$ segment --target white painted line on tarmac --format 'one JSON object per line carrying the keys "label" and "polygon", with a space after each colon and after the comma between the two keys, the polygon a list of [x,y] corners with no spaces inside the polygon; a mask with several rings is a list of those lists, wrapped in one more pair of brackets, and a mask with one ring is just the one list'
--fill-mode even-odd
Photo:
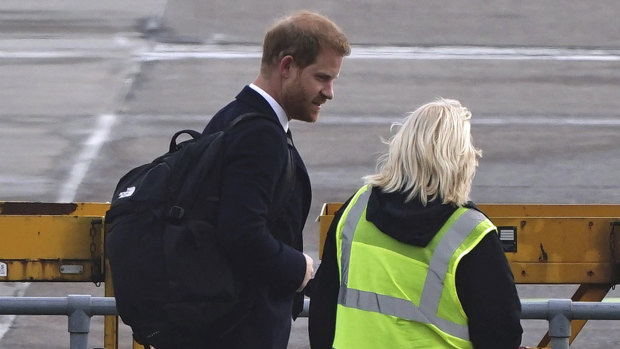
{"label": "white painted line on tarmac", "polygon": [[[620,50],[614,49],[588,49],[553,47],[504,47],[482,46],[391,46],[353,45],[351,55],[346,59],[391,60],[499,60],[516,61],[527,60],[550,61],[620,61]],[[253,59],[261,57],[262,47],[258,45],[214,44],[168,44],[160,43],[155,45],[149,50],[137,49],[130,53],[137,61],[159,61],[193,59]],[[0,59],[48,59],[85,58],[116,58],[121,57],[122,53],[83,48],[79,49],[28,51],[0,50]]]}
{"label": "white painted line on tarmac", "polygon": [[518,116],[506,117],[477,117],[473,116],[471,120],[473,125],[524,125],[535,126],[539,125],[544,126],[620,126],[620,118],[593,118],[585,117],[581,118],[569,117],[546,117],[542,116],[528,117]]}
{"label": "white painted line on tarmac", "polygon": [[[478,116],[474,115],[472,118],[472,125],[489,126],[504,125],[561,126],[574,126],[587,127],[608,126],[612,127],[616,126],[620,126],[620,117],[590,116],[578,117],[572,116],[568,117],[564,116],[512,116],[508,115],[498,116]],[[327,114],[319,117],[316,125],[390,125],[396,122],[400,122],[404,120],[404,116],[400,117],[396,117],[387,115],[331,115]],[[183,124],[196,123],[201,124],[205,124],[211,119],[212,115],[194,114],[177,114],[173,115],[161,114],[154,115],[150,114],[131,114],[126,117],[136,120],[144,119],[144,122],[167,121],[173,120]]]}
{"label": "white painted line on tarmac", "polygon": [[[531,60],[554,61],[620,61],[620,50],[555,48],[551,47],[514,47],[510,48],[486,46],[369,46],[354,46],[348,59],[399,60]],[[143,52],[137,59],[148,61],[194,59],[235,59],[260,58],[262,47],[257,45],[236,45],[212,44],[198,45],[176,44],[157,44],[149,52]]]}
{"label": "white painted line on tarmac", "polygon": [[366,59],[389,59],[412,60],[520,60],[597,61],[620,61],[620,50],[580,49],[545,47],[515,47],[511,48],[501,47],[473,46],[441,46],[419,47],[381,46],[370,46],[352,48],[351,58]]}
{"label": "white painted line on tarmac", "polygon": [[117,116],[113,114],[104,114],[99,116],[96,123],[93,131],[91,135],[85,143],[70,172],[69,178],[62,186],[57,202],[73,202],[79,187],[87,173],[92,162],[97,156],[102,146],[105,142],[116,120]]}
{"label": "white painted line on tarmac", "polygon": [[[584,117],[583,118],[571,117],[519,116],[499,116],[495,117],[477,116],[474,115],[471,120],[473,125],[489,126],[500,125],[523,125],[546,126],[620,126],[620,118]],[[397,118],[386,116],[345,116],[325,115],[319,117],[318,123],[330,125],[379,125],[383,124],[388,125],[397,122],[401,122],[404,118]]]}
{"label": "white painted line on tarmac", "polygon": [[[0,296],[10,296],[21,297],[25,294],[26,290],[30,284],[29,282],[25,283],[12,283],[12,282],[7,285],[0,285]],[[17,315],[0,315],[0,339],[2,339],[13,323]],[[10,292],[7,295],[6,292]]]}
{"label": "white painted line on tarmac", "polygon": [[103,52],[99,50],[51,50],[49,51],[0,51],[0,59],[45,59],[49,60],[58,59],[83,58],[116,58],[123,57],[122,55],[113,53]]}

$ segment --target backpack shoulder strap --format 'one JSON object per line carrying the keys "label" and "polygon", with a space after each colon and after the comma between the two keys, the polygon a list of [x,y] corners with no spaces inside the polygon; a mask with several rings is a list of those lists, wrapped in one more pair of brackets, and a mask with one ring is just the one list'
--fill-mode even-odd
{"label": "backpack shoulder strap", "polygon": [[[295,170],[295,165],[293,155],[293,150],[294,146],[289,132],[287,134],[287,151],[288,149],[287,163],[279,179],[273,204],[268,213],[268,221],[273,224],[277,218],[281,215],[284,210],[294,191],[296,179]],[[242,114],[234,118],[225,130],[229,130],[237,124],[249,118],[264,118],[272,121],[273,122],[278,122],[278,120],[266,114],[255,112],[251,112]]]}
{"label": "backpack shoulder strap", "polygon": [[248,112],[235,117],[226,127],[224,130],[227,131],[234,127],[238,124],[245,120],[252,118],[261,118],[269,120],[273,122],[278,122],[278,120],[273,117],[263,113],[255,112]]}
{"label": "backpack shoulder strap", "polygon": [[295,165],[293,155],[293,145],[291,137],[287,134],[287,145],[288,155],[287,164],[278,182],[276,196],[275,194],[274,203],[268,215],[268,221],[273,224],[277,218],[281,215],[293,194],[295,188],[296,176]]}

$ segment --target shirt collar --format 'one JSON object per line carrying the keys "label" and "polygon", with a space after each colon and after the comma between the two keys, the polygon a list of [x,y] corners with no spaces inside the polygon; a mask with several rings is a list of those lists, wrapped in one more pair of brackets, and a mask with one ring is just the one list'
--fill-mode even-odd
{"label": "shirt collar", "polygon": [[278,103],[275,99],[262,89],[253,83],[248,86],[261,95],[269,104],[276,114],[285,132],[288,132],[289,124],[289,120],[284,110]]}

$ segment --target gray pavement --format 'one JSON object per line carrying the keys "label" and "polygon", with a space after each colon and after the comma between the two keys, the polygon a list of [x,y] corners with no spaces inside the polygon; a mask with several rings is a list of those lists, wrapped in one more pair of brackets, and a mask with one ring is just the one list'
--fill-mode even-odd
{"label": "gray pavement", "polygon": [[551,46],[562,47],[617,48],[620,41],[620,28],[617,24],[618,4],[608,0],[596,2],[559,2],[553,1],[472,0],[465,2],[444,0],[431,2],[420,0],[352,0],[307,2],[302,0],[276,1],[264,1],[259,4],[241,0],[215,0],[206,2],[198,0],[167,0],[164,23],[174,35],[189,41],[257,43],[261,41],[264,30],[273,20],[275,16],[298,9],[308,9],[317,10],[333,18],[348,34],[352,42],[363,45],[399,45],[408,46],[467,45],[494,46]]}
{"label": "gray pavement", "polygon": [[[336,99],[326,105],[318,124],[292,123],[295,143],[304,156],[313,184],[313,203],[305,231],[305,243],[311,255],[317,257],[317,225],[314,221],[323,202],[344,201],[360,183],[360,176],[373,172],[378,152],[384,150],[379,138],[389,136],[389,125],[419,105],[440,96],[460,99],[474,113],[473,130],[476,143],[484,152],[471,197],[479,203],[620,203],[620,162],[620,27],[616,24],[620,6],[616,1],[584,2],[524,1],[470,1],[466,3],[449,1],[315,1],[311,6],[336,20],[356,44],[352,56],[346,59],[336,87]],[[208,118],[257,75],[262,33],[275,16],[309,5],[301,1],[262,1],[260,6],[248,1],[156,0],[88,2],[74,0],[64,1],[4,0],[0,6],[0,150],[0,201],[108,201],[118,177],[130,168],[164,151],[171,133],[182,128],[202,129]],[[13,322],[2,316],[0,322],[12,325],[0,340],[0,348],[67,348],[66,318],[19,317]],[[618,345],[617,322],[590,322],[572,348],[609,348]],[[25,290],[25,295],[103,294],[103,290],[92,285],[32,283]],[[518,286],[522,298],[570,297],[574,286]],[[305,319],[295,322],[289,349],[308,349]],[[547,325],[540,321],[525,321],[524,345],[534,346]],[[102,343],[101,327],[93,323],[91,341],[93,347]],[[15,294],[19,288],[3,283],[2,294]],[[128,333],[124,328],[120,347],[128,348]]]}

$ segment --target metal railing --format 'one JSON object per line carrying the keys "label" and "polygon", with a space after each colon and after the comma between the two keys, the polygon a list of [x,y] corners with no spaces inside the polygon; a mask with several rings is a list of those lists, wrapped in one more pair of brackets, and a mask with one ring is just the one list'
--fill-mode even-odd
{"label": "metal railing", "polygon": [[68,330],[70,334],[70,349],[87,349],[88,345],[88,335],[90,331],[90,321],[92,316],[97,315],[117,315],[115,298],[111,297],[93,297],[89,295],[70,295],[66,297],[0,297],[0,315],[63,315],[68,316]]}
{"label": "metal railing", "polygon": [[534,301],[522,302],[522,308],[521,319],[546,319],[549,323],[549,334],[552,349],[565,349],[569,348],[569,339],[571,335],[571,320],[620,320],[620,303],[594,302],[574,302],[569,299],[551,299],[544,301]]}
{"label": "metal railing", "polygon": [[[70,349],[86,349],[88,345],[88,338],[91,317],[97,315],[117,315],[114,297],[93,297],[89,295],[70,295],[66,297],[0,297],[0,315],[61,315],[68,316],[68,330],[70,334]],[[620,303],[574,302],[569,299],[550,299],[545,301],[530,301],[522,302],[521,319],[541,319],[549,321],[549,334],[552,349],[564,349],[569,348],[569,340],[571,333],[571,320],[620,320]],[[309,300],[306,299],[301,317],[308,317]]]}

